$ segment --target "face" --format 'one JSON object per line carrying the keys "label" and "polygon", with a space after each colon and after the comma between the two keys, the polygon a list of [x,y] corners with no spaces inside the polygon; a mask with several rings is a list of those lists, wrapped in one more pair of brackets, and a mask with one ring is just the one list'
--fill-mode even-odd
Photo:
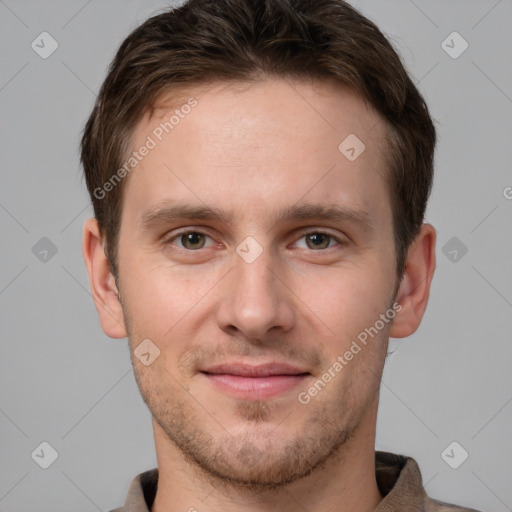
{"label": "face", "polygon": [[[192,108],[164,107],[141,120],[135,131],[131,146],[139,148],[151,138],[155,143],[126,180],[119,243],[119,288],[132,353],[146,339],[142,358],[132,357],[137,382],[162,436],[208,474],[239,483],[273,486],[295,481],[327,460],[352,437],[376,401],[387,345],[397,283],[390,202],[384,179],[385,126],[357,94],[333,82],[311,83],[270,79],[254,84],[217,84],[188,90],[196,102]],[[180,116],[168,133],[158,129],[178,108]]]}

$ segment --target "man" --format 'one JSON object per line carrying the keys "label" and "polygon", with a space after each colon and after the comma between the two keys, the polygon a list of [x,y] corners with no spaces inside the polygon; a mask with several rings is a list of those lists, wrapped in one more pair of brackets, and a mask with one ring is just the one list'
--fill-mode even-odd
{"label": "man", "polygon": [[422,221],[432,182],[435,131],[425,103],[387,40],[374,25],[342,0],[193,0],[148,20],[124,41],[113,62],[84,131],[81,157],[96,216],[84,225],[83,251],[103,331],[112,338],[128,337],[137,384],[152,414],[158,468],[135,477],[121,512],[246,510],[427,511],[468,510],[430,499],[424,491],[418,466],[412,458],[375,451],[375,435],[380,383],[389,337],[407,337],[417,329],[426,308],[435,264],[435,229]]}

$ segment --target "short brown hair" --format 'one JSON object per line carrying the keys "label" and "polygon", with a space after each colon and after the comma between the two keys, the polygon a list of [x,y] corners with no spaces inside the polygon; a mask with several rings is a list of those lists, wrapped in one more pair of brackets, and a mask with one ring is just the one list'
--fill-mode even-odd
{"label": "short brown hair", "polygon": [[267,76],[313,79],[333,78],[358,92],[382,117],[388,126],[387,182],[391,203],[398,278],[402,278],[408,249],[421,228],[433,178],[433,157],[436,138],[435,129],[424,100],[407,73],[399,57],[387,39],[374,24],[343,0],[190,0],[181,6],[152,17],[132,32],[121,45],[110,67],[84,131],[81,143],[81,160],[95,215],[106,244],[106,253],[114,275],[117,276],[117,249],[122,203],[123,182],[98,199],[98,192],[122,164],[128,152],[132,133],[144,114],[152,111],[158,98],[164,93],[178,88],[217,81],[251,81]]}

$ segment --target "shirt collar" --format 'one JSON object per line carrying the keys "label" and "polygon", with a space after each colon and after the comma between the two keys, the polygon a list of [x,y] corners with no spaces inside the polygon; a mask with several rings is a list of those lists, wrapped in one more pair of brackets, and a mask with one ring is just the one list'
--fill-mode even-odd
{"label": "shirt collar", "polygon": [[423,487],[421,473],[418,465],[414,459],[400,455],[387,452],[381,452],[377,451],[375,455],[376,471],[376,479],[379,490],[384,497],[377,507],[374,512],[418,511],[423,509],[425,502],[428,498]]}

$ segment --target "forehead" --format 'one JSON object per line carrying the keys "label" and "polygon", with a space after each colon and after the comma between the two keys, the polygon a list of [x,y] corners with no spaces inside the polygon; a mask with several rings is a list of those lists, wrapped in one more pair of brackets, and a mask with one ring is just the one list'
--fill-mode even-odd
{"label": "forehead", "polygon": [[271,78],[252,83],[216,83],[191,87],[160,96],[154,110],[139,122],[133,134],[131,148],[136,151],[151,141],[152,148],[140,161],[126,184],[125,201],[139,213],[162,201],[171,200],[202,202],[213,207],[226,206],[244,216],[258,208],[260,214],[271,213],[303,200],[310,204],[317,202],[343,203],[351,207],[363,208],[377,218],[386,219],[389,212],[387,191],[385,187],[385,127],[381,118],[356,92],[332,80],[310,82],[279,78]]}

